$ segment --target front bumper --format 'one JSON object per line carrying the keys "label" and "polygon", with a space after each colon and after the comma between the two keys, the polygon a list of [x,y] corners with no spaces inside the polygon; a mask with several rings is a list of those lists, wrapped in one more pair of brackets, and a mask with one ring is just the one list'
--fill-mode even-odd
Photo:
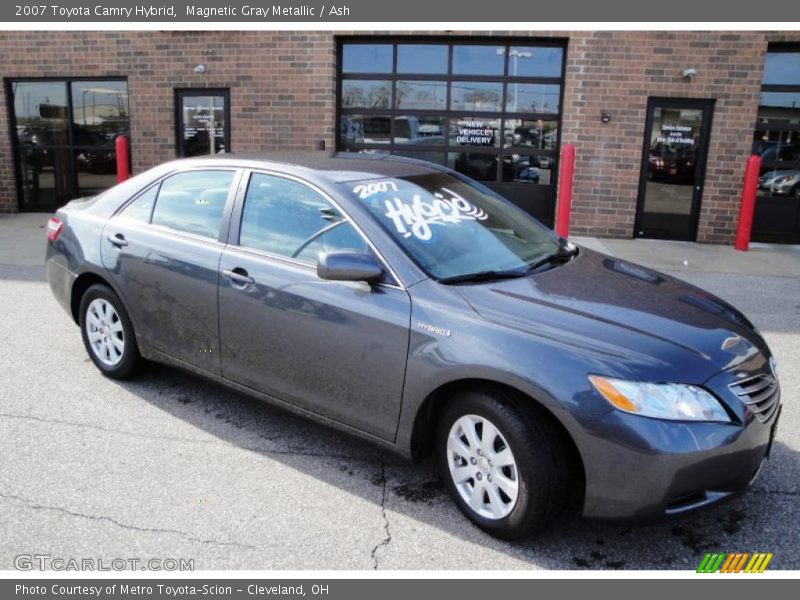
{"label": "front bumper", "polygon": [[715,504],[747,489],[757,476],[769,451],[780,414],[780,408],[763,422],[747,411],[729,387],[734,374],[722,373],[705,384],[730,407],[739,422],[730,424],[668,421],[632,415],[616,410],[581,422],[583,433],[578,443],[584,463],[586,478],[586,493],[583,513],[585,517],[606,520],[653,520],[684,513]]}

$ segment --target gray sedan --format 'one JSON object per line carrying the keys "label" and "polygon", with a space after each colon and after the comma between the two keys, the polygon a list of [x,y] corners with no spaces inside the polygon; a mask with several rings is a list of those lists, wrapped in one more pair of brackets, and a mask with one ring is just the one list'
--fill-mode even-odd
{"label": "gray sedan", "polygon": [[366,439],[415,460],[433,456],[459,508],[479,527],[503,539],[525,536],[568,515],[610,520],[650,519],[678,515],[712,505],[748,488],[768,456],[780,412],[780,390],[770,349],[745,316],[718,297],[659,273],[570,244],[494,192],[454,171],[427,163],[394,157],[313,153],[272,158],[225,156],[176,161],[145,172],[96,197],[72,201],[48,222],[47,271],[53,293],[79,326],[89,357],[104,375],[121,379],[135,374],[145,359],[168,363]]}

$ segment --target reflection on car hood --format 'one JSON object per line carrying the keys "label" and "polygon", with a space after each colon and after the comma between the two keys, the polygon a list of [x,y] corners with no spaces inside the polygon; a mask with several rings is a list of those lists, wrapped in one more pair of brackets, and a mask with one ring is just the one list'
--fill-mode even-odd
{"label": "reflection on car hood", "polygon": [[733,367],[766,348],[760,336],[742,314],[724,301],[700,289],[663,274],[582,248],[578,256],[567,264],[529,277],[479,284],[456,286],[460,293],[480,315],[489,320],[578,346],[609,349],[623,360],[624,364],[644,379],[701,383],[721,370]]}

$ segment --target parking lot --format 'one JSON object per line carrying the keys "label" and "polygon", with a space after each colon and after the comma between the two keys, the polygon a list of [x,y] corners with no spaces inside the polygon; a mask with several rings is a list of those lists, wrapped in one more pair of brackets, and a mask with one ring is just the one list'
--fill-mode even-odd
{"label": "parking lot", "polygon": [[579,521],[523,542],[505,543],[488,537],[463,518],[445,492],[431,463],[414,466],[364,443],[303,420],[177,370],[153,365],[134,381],[118,382],[103,378],[86,356],[77,327],[52,298],[41,267],[45,216],[0,217],[0,374],[0,454],[0,569],[13,569],[15,555],[36,553],[68,558],[189,558],[200,569],[695,569],[706,551],[775,552],[770,568],[800,569],[800,420],[796,408],[800,387],[800,249],[755,248],[748,254],[687,244],[681,247],[657,242],[585,242],[599,248],[662,267],[725,298],[744,311],[764,333],[781,366],[784,410],[771,460],[748,495],[698,515],[651,526],[613,526]]}

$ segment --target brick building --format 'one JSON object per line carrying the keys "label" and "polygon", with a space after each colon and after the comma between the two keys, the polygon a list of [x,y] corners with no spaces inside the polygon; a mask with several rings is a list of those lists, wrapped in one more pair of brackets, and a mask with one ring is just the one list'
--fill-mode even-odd
{"label": "brick building", "polygon": [[730,244],[735,226],[743,163],[752,151],[763,156],[762,179],[754,238],[800,243],[800,32],[521,32],[433,35],[399,33],[373,36],[323,32],[223,31],[55,32],[0,32],[5,92],[0,101],[0,212],[52,210],[72,197],[94,193],[114,183],[113,140],[120,134],[130,135],[133,173],[178,156],[221,151],[254,152],[282,149],[313,149],[323,141],[329,149],[398,153],[440,162],[486,183],[551,226],[554,214],[560,149],[568,142],[578,149],[571,233],[615,237],[655,237]]}

